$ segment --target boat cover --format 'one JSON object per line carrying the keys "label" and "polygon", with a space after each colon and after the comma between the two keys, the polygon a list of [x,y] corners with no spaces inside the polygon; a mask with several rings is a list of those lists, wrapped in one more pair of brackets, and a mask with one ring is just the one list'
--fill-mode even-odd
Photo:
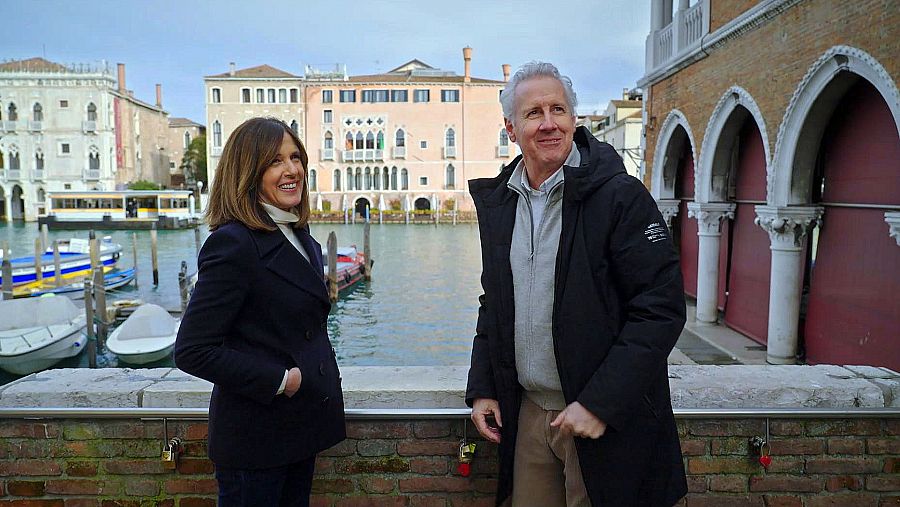
{"label": "boat cover", "polygon": [[175,331],[176,321],[163,307],[153,304],[146,304],[137,308],[126,320],[120,327],[118,331],[118,340],[122,341],[145,338],[171,336]]}
{"label": "boat cover", "polygon": [[68,297],[40,297],[34,298],[15,299],[0,302],[0,331],[48,326],[56,324],[64,324],[78,317],[81,312]]}

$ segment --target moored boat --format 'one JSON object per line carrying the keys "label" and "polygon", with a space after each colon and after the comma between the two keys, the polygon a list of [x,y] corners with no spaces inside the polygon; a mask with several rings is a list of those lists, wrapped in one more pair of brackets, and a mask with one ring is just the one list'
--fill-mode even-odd
{"label": "moored boat", "polygon": [[86,342],[83,332],[86,326],[86,317],[67,297],[48,297],[0,301],[0,368],[17,375],[24,375],[43,370],[52,366],[62,359],[76,355],[83,349]]}
{"label": "moored boat", "polygon": [[[336,278],[339,291],[347,290],[362,280],[364,276],[365,259],[364,254],[360,253],[355,246],[349,246],[336,248]],[[324,269],[324,276],[328,279],[329,269],[327,263],[328,252],[327,249],[323,249],[323,259],[326,259]]]}
{"label": "moored boat", "polygon": [[[64,285],[70,280],[79,280],[91,273],[90,244],[88,239],[73,238],[69,240],[59,242],[60,270]],[[12,270],[12,283],[13,287],[21,286],[37,282],[35,256],[11,257],[10,262]],[[113,243],[109,237],[105,237],[99,243],[99,253],[100,261],[107,270],[115,266],[119,259],[122,248],[119,244]],[[40,262],[44,283],[55,283],[54,254],[49,248],[41,257]],[[0,283],[2,283],[2,273],[0,273]]]}
{"label": "moored boat", "polygon": [[[84,295],[84,279],[80,281],[58,287],[54,287],[52,280],[39,285],[37,282],[14,288],[13,293],[13,297],[39,297],[48,294],[65,294],[74,299],[83,299]],[[109,291],[120,288],[131,283],[135,280],[136,272],[134,268],[130,268],[123,270],[113,270],[109,271],[104,274],[104,290]]]}
{"label": "moored boat", "polygon": [[118,327],[112,332],[106,342],[106,346],[110,352],[116,354],[121,361],[133,364],[145,364],[160,360],[168,356],[173,349],[180,322],[172,317],[164,308],[153,304],[144,304],[139,307]]}

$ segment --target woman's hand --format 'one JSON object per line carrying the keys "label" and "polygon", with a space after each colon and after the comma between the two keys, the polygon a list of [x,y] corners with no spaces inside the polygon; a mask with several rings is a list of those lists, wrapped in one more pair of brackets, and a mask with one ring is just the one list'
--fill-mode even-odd
{"label": "woman's hand", "polygon": [[301,372],[298,367],[294,367],[289,370],[288,375],[287,381],[285,386],[284,393],[289,398],[293,396],[299,389],[301,385],[302,381],[302,376]]}

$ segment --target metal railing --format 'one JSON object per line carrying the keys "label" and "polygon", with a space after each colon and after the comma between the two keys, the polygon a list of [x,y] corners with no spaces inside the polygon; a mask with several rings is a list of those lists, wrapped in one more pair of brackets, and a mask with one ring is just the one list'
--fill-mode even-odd
{"label": "metal railing", "polygon": [[42,130],[42,121],[29,121],[28,124],[29,126],[29,130],[34,132],[38,132]]}
{"label": "metal railing", "polygon": [[443,149],[443,157],[446,158],[455,158],[456,156],[456,147],[454,146],[445,146]]}
{"label": "metal railing", "polygon": [[21,178],[21,170],[17,169],[6,169],[4,177],[7,181],[19,181]]}
{"label": "metal railing", "polygon": [[32,180],[35,181],[43,181],[45,177],[43,169],[36,169],[31,171],[32,175]]}
{"label": "metal railing", "polygon": [[400,158],[405,159],[406,157],[406,147],[404,146],[396,146],[392,148],[392,154],[393,158]]}
{"label": "metal railing", "polygon": [[87,133],[88,132],[94,132],[97,130],[96,121],[83,121],[82,124],[82,128],[83,132]]}
{"label": "metal railing", "polygon": [[100,169],[83,169],[83,179],[91,181],[100,180]]}
{"label": "metal railing", "polygon": [[497,148],[497,157],[499,157],[504,158],[509,156],[509,146],[507,145],[498,145]]}
{"label": "metal railing", "polygon": [[[673,413],[677,419],[830,419],[853,418],[900,418],[900,408],[707,408],[676,408]],[[209,408],[78,408],[5,407],[0,409],[0,419],[208,419]],[[344,413],[348,419],[362,420],[407,419],[464,419],[470,416],[471,410],[467,408],[347,408]]]}
{"label": "metal railing", "polygon": [[334,151],[336,151],[332,148],[327,148],[329,149],[320,149],[320,160],[333,160],[334,158]]}

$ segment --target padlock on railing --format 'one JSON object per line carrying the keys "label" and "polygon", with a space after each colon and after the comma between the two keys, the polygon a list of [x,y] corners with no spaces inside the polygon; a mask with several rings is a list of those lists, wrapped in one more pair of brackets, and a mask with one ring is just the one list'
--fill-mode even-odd
{"label": "padlock on railing", "polygon": [[457,468],[459,474],[464,477],[468,477],[471,472],[471,461],[474,456],[476,445],[475,443],[468,443],[464,440],[460,443],[458,456],[459,462]]}
{"label": "padlock on railing", "polygon": [[769,453],[769,444],[766,439],[760,436],[754,436],[749,439],[749,444],[757,453],[759,463],[767,470],[770,465],[771,465],[772,459]]}
{"label": "padlock on railing", "polygon": [[170,470],[176,469],[178,456],[181,445],[181,439],[178,437],[172,437],[164,446],[161,456],[161,460],[164,468]]}

